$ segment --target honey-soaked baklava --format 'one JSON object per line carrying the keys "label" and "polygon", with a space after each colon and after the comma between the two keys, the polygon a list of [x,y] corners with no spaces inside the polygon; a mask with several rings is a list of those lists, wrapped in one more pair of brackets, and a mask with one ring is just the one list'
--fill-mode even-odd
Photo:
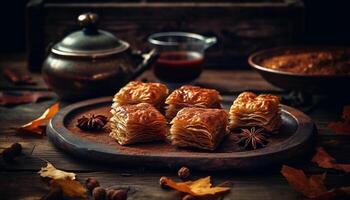
{"label": "honey-soaked baklava", "polygon": [[215,150],[218,145],[227,133],[228,115],[223,109],[213,109],[205,108],[187,107],[179,111],[176,116],[171,122],[171,126],[170,130],[169,139],[173,145],[180,147],[191,147],[208,150]]}
{"label": "honey-soaked baklava", "polygon": [[279,97],[269,94],[265,94],[257,95],[251,92],[242,92],[236,99],[230,109],[229,116],[229,128],[232,130],[239,128],[254,127],[258,127],[262,128],[266,131],[272,132],[278,130],[281,125],[281,113],[279,105],[280,101]]}
{"label": "honey-soaked baklava", "polygon": [[208,89],[195,86],[185,85],[173,91],[168,97],[165,102],[167,106],[165,114],[167,119],[169,120],[173,119],[176,115],[178,111],[185,107],[189,107],[212,108],[222,108],[220,103],[221,99],[219,92],[213,89]]}
{"label": "honey-soaked baklava", "polygon": [[142,103],[148,103],[152,105],[158,109],[161,110],[163,109],[165,100],[168,95],[168,89],[164,84],[158,83],[145,83],[137,81],[132,81],[127,84],[127,85],[120,89],[118,93],[114,95],[113,102],[114,102],[112,107],[114,107],[122,105],[126,105]]}
{"label": "honey-soaked baklava", "polygon": [[165,117],[155,108],[151,104],[145,103],[140,103],[135,105],[125,105],[119,106],[112,108],[111,112],[113,116],[110,118],[111,124],[111,131],[110,136],[115,139],[118,143],[122,145],[126,145],[136,143],[146,142],[153,141],[162,140],[166,139],[167,131],[167,123]]}

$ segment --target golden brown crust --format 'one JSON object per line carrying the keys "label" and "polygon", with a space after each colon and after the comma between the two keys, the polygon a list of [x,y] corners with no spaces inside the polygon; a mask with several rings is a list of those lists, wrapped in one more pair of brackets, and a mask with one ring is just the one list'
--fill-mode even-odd
{"label": "golden brown crust", "polygon": [[167,119],[171,119],[175,116],[178,111],[185,107],[190,107],[213,108],[221,108],[221,103],[220,105],[221,98],[219,92],[213,89],[199,88],[201,87],[186,85],[180,88],[173,91],[167,98],[165,103],[169,105],[167,109],[166,114]]}
{"label": "golden brown crust", "polygon": [[134,105],[127,105],[119,106],[112,108],[111,112],[113,115],[111,119],[111,125],[112,131],[110,134],[110,136],[117,140],[119,144],[124,145],[142,142],[147,142],[157,140],[163,140],[166,138],[167,130],[167,126],[165,117],[156,109],[151,105],[147,103],[141,103]]}
{"label": "golden brown crust", "polygon": [[280,102],[279,97],[269,94],[265,94],[257,95],[251,92],[242,92],[236,99],[230,109],[230,121],[229,125],[230,129],[233,129],[247,127],[254,127],[254,126],[263,128],[267,131],[274,131],[278,129],[281,124],[281,120],[279,104]]}
{"label": "golden brown crust", "polygon": [[115,95],[113,100],[115,106],[135,104],[142,103],[148,103],[158,108],[162,108],[164,106],[164,102],[166,98],[168,95],[168,89],[164,84],[158,83],[145,83],[137,81],[132,81],[127,84],[127,85],[120,89],[118,93]]}
{"label": "golden brown crust", "polygon": [[181,147],[192,147],[209,150],[215,150],[218,145],[221,141],[224,136],[228,133],[227,130],[228,116],[226,112],[222,109],[197,108],[195,107],[187,107],[179,111],[176,116],[171,122],[172,125],[170,131],[170,140],[172,144]]}

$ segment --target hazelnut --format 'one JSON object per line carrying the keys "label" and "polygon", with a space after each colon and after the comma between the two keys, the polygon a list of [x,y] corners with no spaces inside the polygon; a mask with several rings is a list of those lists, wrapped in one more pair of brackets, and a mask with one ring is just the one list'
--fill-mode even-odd
{"label": "hazelnut", "polygon": [[112,196],[112,200],[126,200],[127,198],[127,191],[125,190],[119,189],[121,190],[115,190],[115,191]]}
{"label": "hazelnut", "polygon": [[15,156],[19,156],[22,152],[22,145],[18,143],[13,143],[15,144],[12,144],[10,148],[13,150]]}
{"label": "hazelnut", "polygon": [[95,200],[105,200],[106,194],[106,190],[103,188],[99,186],[97,187],[95,187],[92,192],[92,195]]}
{"label": "hazelnut", "polygon": [[180,178],[183,180],[185,180],[189,178],[190,176],[190,170],[186,167],[181,167],[178,172],[179,179]]}
{"label": "hazelnut", "polygon": [[63,199],[63,192],[61,188],[59,187],[56,187],[52,188],[43,198],[42,196],[42,200],[59,200]]}
{"label": "hazelnut", "polygon": [[159,181],[160,187],[163,189],[170,189],[170,188],[167,184],[166,186],[166,181],[167,177],[163,176],[162,176]]}
{"label": "hazelnut", "polygon": [[10,162],[14,160],[15,155],[13,149],[9,148],[7,148],[3,150],[2,155],[3,159],[8,162]]}
{"label": "hazelnut", "polygon": [[189,195],[185,195],[182,199],[183,200],[195,200],[197,199],[193,196],[188,194]]}
{"label": "hazelnut", "polygon": [[115,191],[115,189],[107,189],[106,195],[107,199],[108,200],[112,200],[112,197]]}
{"label": "hazelnut", "polygon": [[87,178],[85,183],[86,187],[89,191],[91,191],[95,188],[101,185],[99,183],[96,179],[92,178]]}

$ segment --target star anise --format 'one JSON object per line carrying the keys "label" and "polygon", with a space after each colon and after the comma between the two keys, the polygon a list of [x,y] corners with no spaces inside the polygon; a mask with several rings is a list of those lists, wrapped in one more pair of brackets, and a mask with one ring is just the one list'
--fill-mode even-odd
{"label": "star anise", "polygon": [[100,130],[105,126],[108,121],[108,119],[106,116],[100,115],[88,114],[90,115],[86,116],[84,115],[77,120],[77,127],[78,127],[83,130],[88,131],[96,131]]}
{"label": "star anise", "polygon": [[264,147],[268,143],[267,139],[262,131],[264,130],[262,129],[257,129],[254,127],[253,126],[250,130],[246,129],[240,129],[243,131],[237,135],[238,138],[237,143],[241,145],[246,149],[255,149]]}

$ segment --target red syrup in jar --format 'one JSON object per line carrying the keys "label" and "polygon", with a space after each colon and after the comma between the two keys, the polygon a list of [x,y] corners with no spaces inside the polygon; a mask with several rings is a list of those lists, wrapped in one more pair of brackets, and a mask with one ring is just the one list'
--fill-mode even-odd
{"label": "red syrup in jar", "polygon": [[201,53],[190,51],[170,51],[168,52],[162,52],[153,68],[155,74],[157,78],[158,78],[162,81],[170,83],[187,83],[192,81],[199,77],[202,71],[203,57]]}

